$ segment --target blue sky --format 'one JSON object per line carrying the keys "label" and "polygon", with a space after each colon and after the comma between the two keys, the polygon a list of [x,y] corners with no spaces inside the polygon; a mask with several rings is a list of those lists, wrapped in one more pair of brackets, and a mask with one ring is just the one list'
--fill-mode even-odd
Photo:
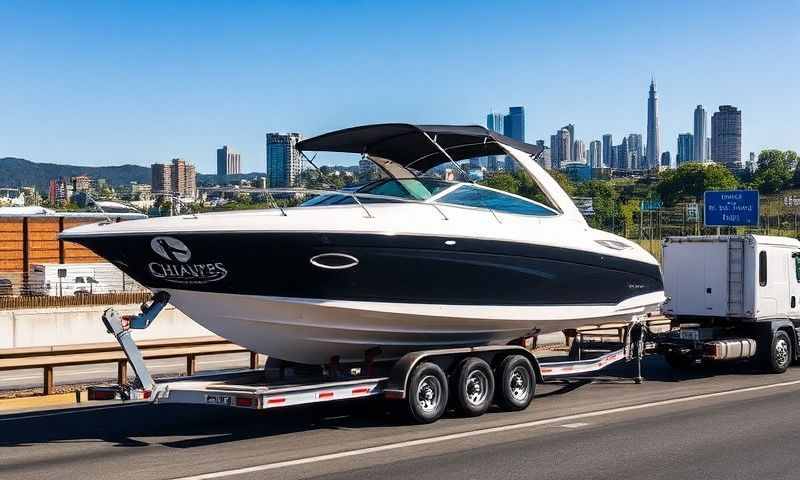
{"label": "blue sky", "polygon": [[266,131],[298,131],[309,136],[362,123],[385,122],[484,124],[486,112],[520,104],[527,108],[527,141],[546,139],[560,126],[574,122],[577,137],[587,143],[609,131],[617,144],[627,132],[645,133],[647,87],[654,74],[661,102],[662,148],[675,154],[677,133],[691,131],[693,107],[702,103],[710,113],[722,104],[732,104],[743,110],[743,154],[769,147],[800,149],[800,0],[781,1],[559,2],[320,2],[63,2],[5,1],[0,4],[0,156],[18,156],[41,162],[105,165],[128,163],[147,165],[180,156],[197,164],[201,172],[214,172],[216,147],[227,143],[241,152],[245,171],[264,171]]}

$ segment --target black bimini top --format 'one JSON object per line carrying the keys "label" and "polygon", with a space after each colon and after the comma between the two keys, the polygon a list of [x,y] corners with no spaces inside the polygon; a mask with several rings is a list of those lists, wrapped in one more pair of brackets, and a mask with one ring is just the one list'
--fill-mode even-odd
{"label": "black bimini top", "polygon": [[[394,123],[361,126],[335,131],[301,141],[297,145],[297,149],[303,151],[323,151],[365,154],[390,160],[407,168],[411,168],[423,172],[438,165],[450,161],[437,146],[441,147],[456,161],[471,158],[494,155],[505,155],[506,151],[501,148],[498,142],[523,151],[535,156],[541,152],[543,148],[513,139],[479,126],[419,125]],[[431,140],[435,140],[436,146]]]}

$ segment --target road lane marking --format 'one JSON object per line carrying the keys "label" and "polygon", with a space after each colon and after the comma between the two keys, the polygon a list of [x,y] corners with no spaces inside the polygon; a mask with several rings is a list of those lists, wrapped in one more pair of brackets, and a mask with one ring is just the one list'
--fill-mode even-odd
{"label": "road lane marking", "polygon": [[670,405],[757,391],[800,385],[800,380],[750,387],[652,402],[564,416],[509,425],[489,428],[395,443],[303,458],[215,472],[211,473],[175,478],[171,480],[210,480],[315,463],[365,455],[375,453],[438,443],[490,434],[510,431],[539,426],[584,419]]}
{"label": "road lane marking", "polygon": [[565,428],[572,429],[581,428],[592,424],[584,422],[575,422],[577,423],[572,423],[560,425],[560,427]]}

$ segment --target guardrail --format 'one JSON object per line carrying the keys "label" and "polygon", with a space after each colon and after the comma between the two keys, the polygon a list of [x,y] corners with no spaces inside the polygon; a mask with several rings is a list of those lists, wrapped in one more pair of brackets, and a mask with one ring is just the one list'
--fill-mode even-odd
{"label": "guardrail", "polygon": [[153,296],[148,290],[142,292],[137,292],[90,294],[67,296],[0,296],[0,310],[4,310],[34,308],[42,308],[91,305],[98,306],[136,304],[140,304],[147,301]]}
{"label": "guardrail", "polygon": [[[43,394],[48,395],[54,392],[54,367],[111,363],[117,363],[117,383],[122,386],[128,382],[128,360],[117,342],[102,343],[81,345],[0,349],[0,371],[43,368]],[[231,343],[221,337],[209,336],[177,339],[144,341],[137,342],[145,360],[186,357],[186,375],[191,376],[196,372],[196,356],[230,353],[249,352],[249,368],[257,369],[258,357],[256,352],[251,352],[243,347]]]}

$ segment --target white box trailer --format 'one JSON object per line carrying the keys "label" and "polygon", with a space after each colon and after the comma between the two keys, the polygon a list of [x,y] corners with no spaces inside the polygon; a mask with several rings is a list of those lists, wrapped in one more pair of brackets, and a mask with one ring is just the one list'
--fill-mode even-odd
{"label": "white box trailer", "polygon": [[678,367],[694,366],[705,361],[735,359],[760,358],[769,371],[782,372],[797,358],[799,349],[797,327],[800,323],[800,240],[782,237],[753,235],[667,237],[662,244],[662,266],[666,300],[662,308],[663,313],[672,319],[675,329],[671,334],[674,338],[658,343],[668,361]]}
{"label": "white box trailer", "polygon": [[783,237],[747,235],[733,236],[668,237],[663,243],[663,270],[665,293],[667,300],[663,308],[664,313],[673,316],[693,316],[756,319],[781,317],[786,318],[800,318],[800,241]]}
{"label": "white box trailer", "polygon": [[26,293],[33,295],[66,296],[85,294],[92,294],[115,293],[144,290],[141,286],[111,263],[100,262],[96,263],[64,264],[34,264],[30,266],[28,277]]}

